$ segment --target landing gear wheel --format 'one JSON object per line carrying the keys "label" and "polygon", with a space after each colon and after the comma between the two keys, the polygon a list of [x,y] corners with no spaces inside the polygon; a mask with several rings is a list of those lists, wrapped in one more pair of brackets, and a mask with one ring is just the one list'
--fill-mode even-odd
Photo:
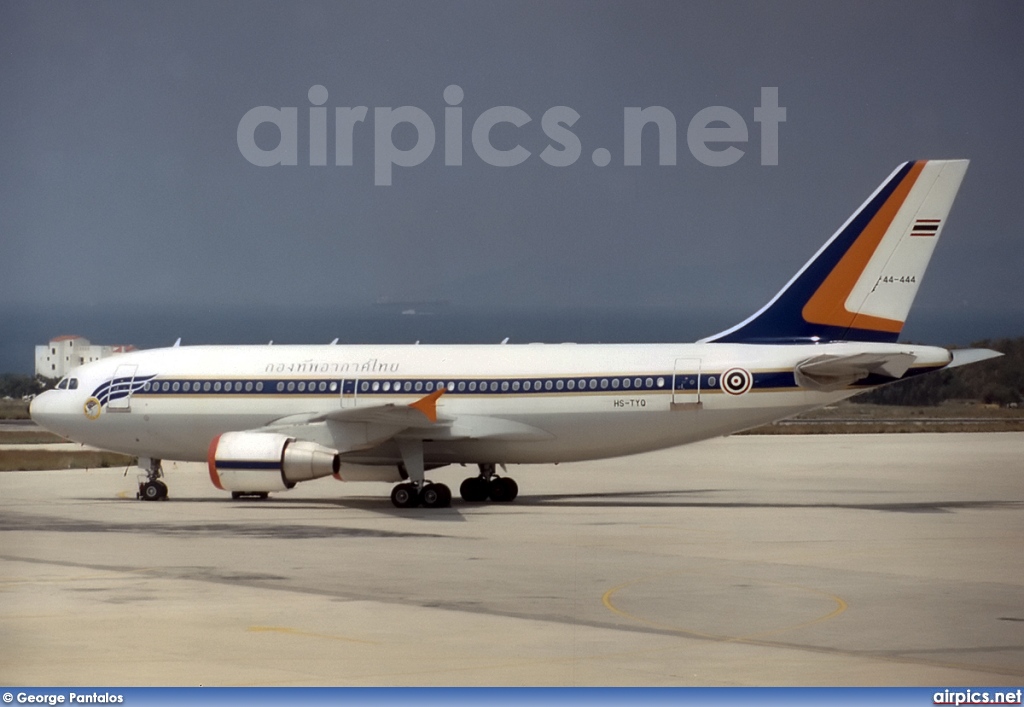
{"label": "landing gear wheel", "polygon": [[442,508],[450,506],[451,500],[451,491],[445,484],[437,483],[433,483],[425,485],[420,493],[420,497],[423,505],[428,508]]}
{"label": "landing gear wheel", "polygon": [[399,508],[413,508],[420,504],[420,494],[414,484],[408,483],[397,484],[391,492],[391,499],[393,504]]}
{"label": "landing gear wheel", "polygon": [[166,500],[168,493],[168,486],[159,479],[163,476],[161,460],[150,458],[139,458],[138,464],[143,473],[139,475],[138,490],[135,498],[148,501]]}
{"label": "landing gear wheel", "polygon": [[518,485],[513,479],[506,477],[494,477],[489,484],[489,494],[492,501],[502,503],[512,502],[518,496]]}
{"label": "landing gear wheel", "polygon": [[482,477],[471,477],[464,480],[460,487],[460,494],[464,501],[472,503],[476,503],[485,502],[488,497],[488,484]]}
{"label": "landing gear wheel", "polygon": [[167,485],[158,480],[153,480],[145,483],[140,487],[140,494],[142,499],[148,501],[154,501],[161,500],[167,497],[168,491]]}

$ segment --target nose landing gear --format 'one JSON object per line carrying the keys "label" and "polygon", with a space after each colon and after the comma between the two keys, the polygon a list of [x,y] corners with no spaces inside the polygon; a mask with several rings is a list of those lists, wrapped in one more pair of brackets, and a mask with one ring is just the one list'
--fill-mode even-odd
{"label": "nose landing gear", "polygon": [[161,460],[157,459],[139,458],[138,463],[145,473],[139,476],[139,483],[137,495],[137,499],[148,501],[166,500],[168,493],[168,486],[160,480],[163,476]]}

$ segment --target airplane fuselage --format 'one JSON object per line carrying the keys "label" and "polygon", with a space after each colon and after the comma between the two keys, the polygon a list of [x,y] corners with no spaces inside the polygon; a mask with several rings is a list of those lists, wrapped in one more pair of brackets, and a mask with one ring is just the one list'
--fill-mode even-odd
{"label": "airplane fuselage", "polygon": [[[76,389],[48,391],[34,401],[33,416],[71,439],[102,448],[145,457],[191,461],[205,461],[211,440],[224,432],[257,429],[293,416],[383,405],[404,406],[442,387],[446,390],[437,403],[438,416],[455,420],[424,441],[426,463],[552,463],[625,455],[684,444],[764,424],[849,397],[872,385],[870,379],[834,392],[807,390],[794,381],[794,366],[814,355],[854,355],[866,345],[852,342],[815,345],[681,344],[606,345],[288,346],[177,347],[124,354],[78,368]],[[908,375],[942,368],[951,358],[943,348],[872,343],[870,351],[910,352],[916,359]],[[396,445],[386,443],[344,453],[342,461],[359,464],[397,464],[401,458]],[[338,440],[339,429],[325,421],[304,436],[332,448],[352,448],[352,439]],[[112,398],[120,380],[127,395]],[[351,436],[351,424],[339,433]]]}

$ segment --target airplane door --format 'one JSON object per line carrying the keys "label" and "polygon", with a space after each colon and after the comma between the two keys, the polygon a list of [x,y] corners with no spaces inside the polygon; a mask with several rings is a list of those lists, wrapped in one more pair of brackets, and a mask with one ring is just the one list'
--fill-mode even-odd
{"label": "airplane door", "polygon": [[702,409],[701,392],[701,359],[697,358],[675,358],[672,385],[672,397],[671,410]]}
{"label": "airplane door", "polygon": [[138,366],[134,364],[125,364],[117,367],[114,374],[110,389],[107,408],[109,412],[130,412],[132,389]]}
{"label": "airplane door", "polygon": [[342,379],[340,387],[340,408],[350,408],[355,407],[357,403],[358,387],[358,379]]}

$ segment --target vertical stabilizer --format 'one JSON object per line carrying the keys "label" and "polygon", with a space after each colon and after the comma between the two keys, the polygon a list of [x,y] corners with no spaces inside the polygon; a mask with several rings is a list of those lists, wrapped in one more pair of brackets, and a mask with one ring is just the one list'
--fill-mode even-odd
{"label": "vertical stabilizer", "polygon": [[935,161],[904,162],[867,200],[797,274],[767,305],[747,320],[704,341],[710,342],[865,341],[896,342],[903,326],[968,165],[968,160]]}

